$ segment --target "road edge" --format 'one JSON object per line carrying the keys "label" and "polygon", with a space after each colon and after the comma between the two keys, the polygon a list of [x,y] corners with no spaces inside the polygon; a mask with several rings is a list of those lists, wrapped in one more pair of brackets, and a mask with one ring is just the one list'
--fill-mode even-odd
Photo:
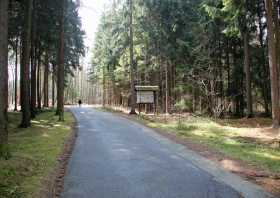
{"label": "road edge", "polygon": [[74,114],[70,109],[66,109],[67,112],[71,113],[74,119],[74,121],[71,127],[71,132],[68,138],[65,140],[64,145],[62,151],[57,160],[58,162],[57,166],[54,169],[42,184],[43,187],[39,193],[39,197],[42,198],[59,198],[64,188],[64,179],[66,175],[69,162],[73,152],[75,145],[76,140],[78,136],[78,128],[77,130],[78,123],[77,119]]}

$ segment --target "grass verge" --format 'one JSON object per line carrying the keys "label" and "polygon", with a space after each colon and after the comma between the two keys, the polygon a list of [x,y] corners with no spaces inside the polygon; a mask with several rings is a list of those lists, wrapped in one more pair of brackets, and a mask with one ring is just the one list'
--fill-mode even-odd
{"label": "grass verge", "polygon": [[33,198],[42,186],[42,182],[55,167],[58,163],[57,158],[61,153],[66,139],[70,136],[74,122],[74,118],[71,113],[67,112],[65,114],[65,123],[57,122],[58,118],[54,116],[54,111],[47,111],[49,112],[44,112],[38,115],[36,119],[32,121],[32,127],[27,129],[20,129],[17,127],[20,122],[20,113],[9,113],[9,146],[12,156],[12,158],[8,160],[0,160],[0,198],[20,198],[22,197]]}
{"label": "grass verge", "polygon": [[[180,121],[162,122],[152,121],[149,119],[147,125],[153,128],[159,128],[174,134],[182,138],[187,138],[201,144],[205,144],[214,149],[231,157],[247,162],[248,164],[256,166],[273,173],[280,174],[280,149],[278,145],[271,141],[265,141],[260,137],[251,136],[250,133],[254,133],[254,128],[249,128],[249,126],[243,127],[234,122],[229,122],[223,121],[223,123],[204,118],[190,117],[188,119],[184,119]],[[252,131],[248,133],[249,130]]]}

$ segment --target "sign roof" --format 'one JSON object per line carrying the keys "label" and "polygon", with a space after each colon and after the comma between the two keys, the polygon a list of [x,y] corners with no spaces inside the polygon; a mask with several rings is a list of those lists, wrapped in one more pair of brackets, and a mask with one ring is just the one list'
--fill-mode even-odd
{"label": "sign roof", "polygon": [[159,90],[159,86],[135,86],[135,90],[138,91],[158,91]]}

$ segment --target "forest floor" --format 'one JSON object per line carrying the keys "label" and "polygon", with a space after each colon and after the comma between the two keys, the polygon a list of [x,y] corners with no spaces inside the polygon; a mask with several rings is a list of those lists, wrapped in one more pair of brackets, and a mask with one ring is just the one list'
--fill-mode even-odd
{"label": "forest floor", "polygon": [[50,175],[58,165],[58,159],[63,150],[65,142],[71,135],[72,127],[75,122],[74,118],[70,112],[65,112],[65,123],[57,122],[58,118],[54,115],[54,111],[47,111],[39,114],[32,122],[32,127],[27,129],[19,129],[20,117],[21,119],[20,113],[9,113],[9,119],[10,123],[9,128],[9,146],[11,154],[11,158],[8,160],[0,160],[0,198],[39,197],[43,197],[38,195],[44,187],[44,183],[48,182]]}
{"label": "forest floor", "polygon": [[[139,116],[129,117],[157,130],[156,131],[178,143],[185,145],[189,148],[199,153],[203,156],[216,162],[222,167],[247,179],[262,186],[267,190],[279,196],[280,196],[280,131],[271,128],[271,119],[265,118],[239,119],[226,119],[224,120],[199,117],[190,114],[176,115],[152,115],[142,114]],[[126,116],[127,111],[119,109],[106,108],[107,111],[118,112]]]}

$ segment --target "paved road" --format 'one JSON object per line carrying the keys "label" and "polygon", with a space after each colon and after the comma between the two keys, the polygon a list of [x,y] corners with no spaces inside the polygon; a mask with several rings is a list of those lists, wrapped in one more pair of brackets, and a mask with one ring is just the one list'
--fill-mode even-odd
{"label": "paved road", "polygon": [[139,124],[121,117],[108,113],[84,107],[85,108],[71,108],[78,120],[79,126],[79,134],[65,181],[65,188],[61,198],[236,198],[241,197],[239,193],[224,183],[216,180],[214,176],[199,168],[190,161],[177,154],[173,147],[172,142],[167,146],[159,141],[152,135],[153,131]]}

